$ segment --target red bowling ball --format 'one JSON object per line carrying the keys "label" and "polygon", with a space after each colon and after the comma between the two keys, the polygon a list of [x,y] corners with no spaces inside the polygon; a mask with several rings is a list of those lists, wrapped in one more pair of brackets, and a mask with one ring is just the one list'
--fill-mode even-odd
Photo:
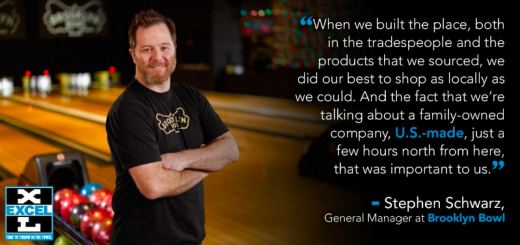
{"label": "red bowling ball", "polygon": [[104,197],[101,203],[100,207],[105,209],[106,210],[110,213],[110,217],[113,218],[114,214],[114,212],[112,208],[112,201],[113,193],[111,193]]}
{"label": "red bowling ball", "polygon": [[91,210],[90,210],[84,214],[80,223],[80,229],[83,234],[88,238],[92,238],[92,230],[96,222],[102,220],[102,219],[110,217],[110,214],[105,210],[101,208],[95,208]]}
{"label": "red bowling ball", "polygon": [[107,189],[100,189],[93,192],[93,193],[89,195],[89,202],[93,203],[97,206],[100,206],[101,204],[101,203],[106,196],[110,194],[113,194],[112,191],[111,191]]}
{"label": "red bowling ball", "polygon": [[78,194],[74,189],[70,188],[65,188],[58,190],[54,195],[54,212],[59,213],[61,209],[61,201],[67,198]]}
{"label": "red bowling ball", "polygon": [[96,245],[109,245],[110,243],[110,237],[112,229],[112,219],[110,218],[104,218],[103,220],[97,221],[92,229],[92,238]]}
{"label": "red bowling ball", "polygon": [[86,198],[78,194],[72,196],[62,200],[60,203],[60,213],[63,219],[68,223],[71,223],[70,218],[72,211],[73,207],[83,202],[86,202],[87,200]]}

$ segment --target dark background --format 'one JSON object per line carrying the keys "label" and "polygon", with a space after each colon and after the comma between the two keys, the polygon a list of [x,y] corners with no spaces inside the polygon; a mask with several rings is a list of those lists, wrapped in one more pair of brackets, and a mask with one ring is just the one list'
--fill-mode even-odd
{"label": "dark background", "polygon": [[[510,37],[514,22],[508,12],[509,7],[504,1],[484,2],[456,1],[407,1],[398,3],[393,1],[377,1],[373,6],[373,16],[390,20],[397,17],[405,19],[417,18],[423,21],[439,21],[442,17],[452,21],[465,21],[471,24],[476,17],[481,21],[492,21],[498,18],[506,23],[506,31],[480,31],[466,32],[444,31],[434,34],[430,31],[402,32],[398,31],[378,32],[374,35],[387,38],[390,36],[413,39],[439,38],[441,35],[452,40],[459,39],[474,39],[480,35],[482,39],[491,35],[496,39],[503,39],[506,43],[506,49],[486,49],[482,48],[426,50],[405,51],[398,49],[377,51],[394,57],[398,56],[431,58],[436,57],[474,57],[480,53],[480,59],[484,64],[483,68],[459,67],[432,68],[428,67],[419,68],[413,67],[377,69],[378,73],[399,74],[403,71],[408,75],[444,75],[445,79],[448,72],[459,75],[470,75],[478,71],[487,76],[502,75],[506,77],[506,85],[494,85],[488,84],[483,88],[477,85],[456,85],[426,86],[419,88],[412,85],[377,86],[370,91],[393,90],[414,95],[416,89],[424,93],[440,92],[448,90],[452,93],[487,93],[492,92],[505,94],[506,103],[473,103],[469,102],[457,103],[379,103],[370,105],[386,111],[418,111],[421,107],[428,111],[441,111],[445,108],[459,112],[497,112],[505,108],[507,121],[463,121],[459,119],[452,124],[445,121],[438,122],[411,121],[366,124],[361,127],[389,129],[393,136],[396,127],[416,127],[420,129],[450,129],[454,126],[465,131],[468,138],[472,128],[483,129],[506,130],[506,139],[488,139],[471,142],[449,139],[395,139],[383,144],[371,144],[376,147],[417,147],[431,144],[433,148],[443,144],[448,147],[465,147],[470,149],[470,156],[473,143],[480,148],[500,147],[505,155],[504,159],[493,157],[430,157],[412,158],[408,157],[359,159],[365,165],[387,165],[392,162],[396,165],[413,166],[432,165],[443,166],[460,164],[471,168],[475,167],[486,166],[490,169],[492,160],[504,160],[506,168],[499,171],[493,169],[489,175],[418,175],[409,177],[399,176],[371,176],[364,178],[367,195],[384,205],[383,199],[388,196],[404,200],[414,200],[418,196],[423,200],[440,200],[442,204],[448,196],[473,200],[502,200],[507,223],[474,223],[463,225],[456,223],[431,223],[421,224],[411,223],[399,226],[374,224],[374,244],[402,244],[503,244],[510,244],[511,234],[506,231],[514,220],[512,213],[515,205],[511,201],[511,176],[516,159],[513,140],[518,135],[513,126],[512,115],[516,111],[513,106],[515,94],[511,89],[511,84],[515,77],[511,72],[515,59],[512,51],[514,43]],[[491,215],[502,215],[502,210],[465,209],[442,209],[438,210],[414,210],[408,215],[424,215],[429,212],[438,215],[450,215],[454,214],[475,215],[482,212]],[[506,67],[486,67],[484,58],[497,58],[503,56],[506,60]],[[403,210],[384,210],[381,206],[369,210],[390,215],[402,215],[407,212]]]}

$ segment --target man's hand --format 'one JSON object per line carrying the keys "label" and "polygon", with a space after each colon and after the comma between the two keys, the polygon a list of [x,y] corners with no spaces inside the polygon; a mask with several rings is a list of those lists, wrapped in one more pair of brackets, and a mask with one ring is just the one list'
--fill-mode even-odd
{"label": "man's hand", "polygon": [[226,164],[237,161],[239,157],[239,152],[235,141],[230,132],[227,132],[207,144],[201,144],[199,148],[173,153],[167,153],[162,155],[163,168],[179,171],[187,169],[206,171],[212,172],[221,170]]}

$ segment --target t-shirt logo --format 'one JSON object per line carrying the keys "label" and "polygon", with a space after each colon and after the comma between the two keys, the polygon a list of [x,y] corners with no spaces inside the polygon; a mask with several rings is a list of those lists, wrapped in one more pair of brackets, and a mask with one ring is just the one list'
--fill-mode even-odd
{"label": "t-shirt logo", "polygon": [[165,132],[166,134],[170,134],[172,132],[179,133],[181,129],[187,129],[189,126],[189,118],[185,113],[184,109],[182,107],[178,107],[174,114],[170,113],[169,115],[163,115],[159,113],[156,114],[156,119],[157,119],[159,123],[158,124],[159,128]]}

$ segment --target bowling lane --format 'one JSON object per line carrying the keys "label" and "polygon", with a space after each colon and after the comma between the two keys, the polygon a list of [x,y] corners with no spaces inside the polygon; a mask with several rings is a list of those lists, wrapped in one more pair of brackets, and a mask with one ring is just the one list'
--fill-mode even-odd
{"label": "bowling lane", "polygon": [[34,107],[29,107],[25,105],[13,102],[5,99],[0,99],[0,114],[7,117],[21,122],[45,131],[57,136],[73,141],[81,145],[106,154],[110,154],[109,146],[106,140],[106,135],[105,126],[95,123],[48,111]]}
{"label": "bowling lane", "polygon": [[84,100],[75,99],[74,97],[64,96],[59,93],[48,94],[46,98],[38,96],[25,97],[22,93],[15,93],[9,98],[16,98],[17,100],[30,102],[35,101],[42,104],[42,105],[46,105],[50,104],[55,105],[62,106],[74,109],[77,109],[92,113],[106,116],[110,108],[103,104],[89,102]]}
{"label": "bowling lane", "polygon": [[[23,172],[26,164],[33,156],[51,153],[62,152],[64,149],[32,137],[15,129],[0,123],[0,151],[0,166],[9,171],[16,176],[20,176]],[[87,160],[86,162],[91,181],[100,183],[101,184],[108,189],[113,190],[115,189],[115,171],[113,166],[100,166]]]}
{"label": "bowling lane", "polygon": [[226,124],[246,129],[256,130],[263,132],[300,138],[318,138],[329,126],[328,124],[284,118],[277,117],[273,117],[251,113],[228,110],[220,109],[214,109],[217,113]]}
{"label": "bowling lane", "polygon": [[64,114],[72,114],[74,113],[69,113],[65,110],[61,110],[64,108],[68,108],[82,111],[98,115],[103,117],[101,121],[105,122],[110,106],[105,104],[95,103],[89,101],[83,100],[73,97],[64,96],[58,93],[49,94],[45,99],[39,96],[30,97],[26,97],[21,93],[16,93],[9,97],[8,99],[18,103],[22,103],[26,105],[30,104],[34,106],[39,107],[53,111],[58,111]]}
{"label": "bowling lane", "polygon": [[[284,135],[297,138],[318,138],[329,126],[329,124],[275,117],[243,112],[234,111],[230,110],[216,109],[216,111],[225,123],[229,126],[233,126],[241,128],[259,131],[273,134]],[[37,97],[24,98],[20,93],[12,96],[16,101],[20,101],[24,103],[33,103],[34,100],[38,102],[33,105],[40,105],[45,108],[51,105],[56,105],[79,110],[105,117],[110,109],[110,105],[90,102],[86,100],[81,100],[76,97],[70,98],[56,94],[50,95],[45,98]],[[54,109],[67,114],[67,110]],[[103,118],[96,121],[105,122]]]}
{"label": "bowling lane", "polygon": [[23,171],[27,162],[32,156],[49,153],[60,152],[59,148],[50,145],[27,135],[21,132],[0,123],[0,146],[0,165],[5,169],[17,176],[19,176]]}
{"label": "bowling lane", "polygon": [[[318,122],[321,121],[319,113],[323,110],[329,111],[333,108],[326,104],[321,104],[319,105],[306,103],[304,104],[289,100],[249,95],[234,94],[210,91],[202,91],[208,99],[215,109],[221,109],[237,111],[263,115],[277,117]],[[108,103],[115,101],[124,88],[120,87],[103,90],[91,90],[88,95],[89,99],[93,99]]]}
{"label": "bowling lane", "polygon": [[284,118],[290,118],[299,120],[316,121],[320,121],[319,113],[325,109],[329,109],[327,105],[325,104],[318,106],[314,104],[306,103],[304,104],[289,100],[249,95],[224,93],[211,91],[203,91],[203,92],[211,103],[217,108],[241,111]]}

